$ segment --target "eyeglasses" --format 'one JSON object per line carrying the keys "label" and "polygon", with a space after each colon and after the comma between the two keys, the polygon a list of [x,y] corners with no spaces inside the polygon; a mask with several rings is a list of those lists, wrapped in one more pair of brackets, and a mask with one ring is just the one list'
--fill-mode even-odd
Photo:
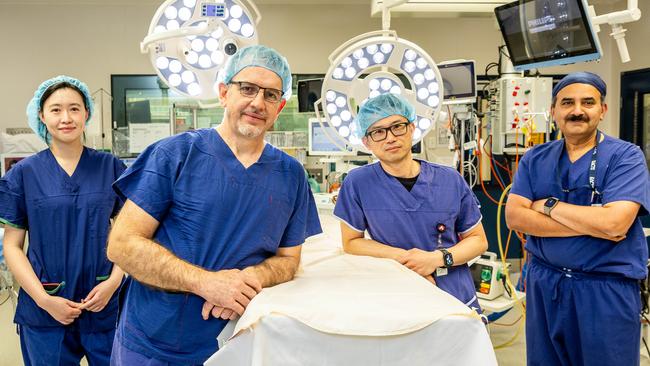
{"label": "eyeglasses", "polygon": [[577,187],[569,188],[565,188],[564,186],[560,186],[566,198],[572,193],[580,190],[584,192],[585,191],[590,192],[591,196],[590,201],[591,204],[602,204],[602,193],[598,191],[595,187],[593,189],[590,185],[586,184],[587,185],[582,185]]}
{"label": "eyeglasses", "polygon": [[242,96],[249,98],[255,98],[258,94],[260,90],[263,90],[263,97],[266,102],[273,103],[277,103],[281,101],[283,93],[281,90],[270,88],[263,88],[253,83],[241,81],[231,81],[230,84],[236,84],[238,87]]}
{"label": "eyeglasses", "polygon": [[408,128],[407,128],[410,122],[402,122],[383,128],[378,128],[373,130],[366,133],[366,136],[369,136],[374,142],[378,142],[382,141],[386,139],[388,135],[388,130],[396,137],[406,134]]}

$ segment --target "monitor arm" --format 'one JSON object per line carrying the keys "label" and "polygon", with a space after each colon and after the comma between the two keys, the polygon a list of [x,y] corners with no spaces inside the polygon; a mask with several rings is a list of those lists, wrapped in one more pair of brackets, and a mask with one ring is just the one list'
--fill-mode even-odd
{"label": "monitor arm", "polygon": [[625,33],[626,31],[621,24],[639,20],[641,17],[641,12],[638,6],[638,0],[627,0],[627,9],[597,16],[593,6],[589,6],[589,14],[596,33],[600,32],[600,24],[609,24],[613,30],[610,34],[616,41],[621,59],[621,62],[625,63],[630,61],[630,58],[625,39]]}

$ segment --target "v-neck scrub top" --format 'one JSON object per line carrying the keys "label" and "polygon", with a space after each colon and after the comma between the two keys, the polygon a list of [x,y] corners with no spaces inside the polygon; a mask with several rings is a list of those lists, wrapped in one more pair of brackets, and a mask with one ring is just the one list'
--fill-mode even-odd
{"label": "v-neck scrub top", "polygon": [[[479,208],[477,199],[464,180],[454,169],[420,160],[420,174],[410,192],[394,177],[387,174],[377,162],[350,171],[341,188],[334,211],[334,215],[345,222],[350,228],[360,232],[368,231],[372,239],[386,245],[406,249],[417,248],[428,251],[451,247],[459,242],[459,235],[468,232],[480,223],[482,217]],[[447,275],[436,277],[436,282],[439,287],[457,298],[467,305],[478,306],[473,280],[468,266],[464,264],[450,268]],[[444,225],[444,232],[439,231],[440,224]]]}
{"label": "v-neck scrub top", "polygon": [[[128,198],[158,221],[159,226],[152,239],[185,261],[209,270],[239,269],[258,264],[275,255],[279,248],[300,245],[310,236],[321,232],[317,211],[303,168],[298,161],[271,145],[266,145],[258,161],[247,168],[242,165],[215,129],[200,129],[171,137],[149,146],[114,185],[114,189],[124,198]],[[207,321],[202,319],[200,312],[205,299],[193,294],[167,292],[152,288],[134,280],[130,283],[118,329],[124,340],[123,345],[136,352],[171,363],[196,364],[202,363],[217,350],[216,337],[227,324],[226,320],[211,318]]]}
{"label": "v-neck scrub top", "polygon": [[[644,279],[647,273],[648,248],[640,220],[637,216],[629,229],[624,240],[614,243],[608,240],[585,235],[566,238],[560,237],[545,237],[527,236],[526,248],[533,256],[555,267],[571,269],[584,272],[597,272],[615,274],[634,279]],[[521,161],[512,186],[511,194],[516,194],[534,201],[554,196],[563,202],[590,207],[592,192],[589,185],[589,167],[591,162],[592,150],[586,153],[573,163],[569,161],[562,139],[537,146],[525,154]],[[638,146],[606,135],[598,145],[595,187],[602,196],[602,204],[618,201],[631,201],[640,204],[638,216],[646,215],[650,207],[650,181],[643,153]]]}
{"label": "v-neck scrub top", "polygon": [[[111,274],[112,264],[106,257],[106,245],[111,219],[121,207],[121,201],[110,186],[125,169],[124,164],[112,155],[85,147],[75,170],[70,177],[58,163],[49,148],[19,162],[0,179],[0,222],[14,227],[26,229],[29,237],[27,257],[38,279],[43,283],[65,283],[64,287],[54,294],[79,303],[94,287]],[[84,332],[98,332],[115,328],[117,317],[117,296],[116,293],[101,312],[84,312],[68,327]],[[64,326],[37,305],[25,291],[21,288],[14,321],[19,324],[36,327],[47,327]]]}

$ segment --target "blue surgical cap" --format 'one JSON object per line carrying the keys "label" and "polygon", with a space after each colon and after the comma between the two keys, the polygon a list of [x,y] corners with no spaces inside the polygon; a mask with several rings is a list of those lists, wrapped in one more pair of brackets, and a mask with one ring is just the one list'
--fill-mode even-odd
{"label": "blue surgical cap", "polygon": [[360,109],[354,121],[357,127],[355,132],[357,137],[362,138],[366,133],[369,127],[378,121],[389,116],[398,115],[405,117],[410,122],[414,122],[416,118],[415,108],[403,97],[392,93],[386,93],[367,100]]}
{"label": "blue surgical cap", "polygon": [[577,83],[586,84],[594,86],[600,93],[603,98],[606,96],[606,85],[604,81],[597,75],[593,73],[587,72],[575,72],[567,75],[557,83],[552,92],[552,97],[555,98],[559,92],[561,90],[565,87]]}
{"label": "blue surgical cap", "polygon": [[47,133],[47,128],[41,119],[39,114],[41,111],[41,100],[45,92],[51,87],[64,82],[72,85],[76,87],[82,92],[85,106],[88,111],[88,118],[86,121],[86,125],[87,125],[92,116],[94,108],[92,97],[85,83],[84,83],[77,79],[65,75],[61,75],[44,81],[34,93],[33,97],[28,104],[26,111],[29,127],[44,141],[49,144],[50,137]]}
{"label": "blue surgical cap", "polygon": [[228,60],[222,72],[223,77],[221,81],[225,84],[230,83],[233,77],[240,72],[244,68],[253,66],[265,68],[277,74],[280,78],[282,82],[283,99],[287,100],[291,97],[292,91],[292,78],[289,64],[286,59],[275,50],[271,48],[261,45],[253,45],[241,49]]}

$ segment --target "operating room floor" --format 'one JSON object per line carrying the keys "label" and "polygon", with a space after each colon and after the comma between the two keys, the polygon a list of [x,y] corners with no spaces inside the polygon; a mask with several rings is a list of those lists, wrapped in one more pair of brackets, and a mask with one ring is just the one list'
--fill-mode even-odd
{"label": "operating room floor", "polygon": [[[517,366],[526,364],[526,347],[523,322],[521,318],[521,309],[517,307],[506,314],[499,320],[490,324],[490,337],[495,348],[496,357],[500,366]],[[641,345],[642,350],[640,360],[640,366],[650,366],[650,359],[643,345]],[[520,335],[516,336],[519,330]]]}

